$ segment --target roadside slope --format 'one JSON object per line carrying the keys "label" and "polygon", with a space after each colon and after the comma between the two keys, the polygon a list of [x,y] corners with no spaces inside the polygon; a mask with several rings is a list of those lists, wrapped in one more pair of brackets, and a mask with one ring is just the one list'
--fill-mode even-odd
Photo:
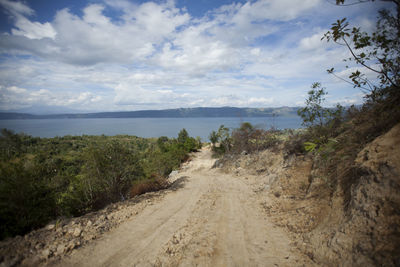
{"label": "roadside slope", "polygon": [[358,153],[355,161],[348,168],[338,168],[333,181],[320,168],[321,161],[314,161],[310,155],[285,154],[283,147],[264,150],[250,154],[228,155],[215,164],[227,173],[233,173],[248,184],[263,201],[262,205],[269,218],[275,225],[285,228],[298,247],[315,262],[320,266],[400,266],[400,147],[400,123],[389,131],[366,145]]}

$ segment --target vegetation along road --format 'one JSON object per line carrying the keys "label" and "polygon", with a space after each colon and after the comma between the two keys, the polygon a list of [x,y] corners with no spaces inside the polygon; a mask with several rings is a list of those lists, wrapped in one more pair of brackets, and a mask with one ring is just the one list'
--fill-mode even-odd
{"label": "vegetation along road", "polygon": [[175,183],[182,185],[179,189],[168,192],[166,196],[158,200],[124,223],[95,241],[73,252],[55,265],[68,266],[191,266],[197,265],[206,266],[293,266],[312,265],[308,257],[304,256],[292,246],[288,237],[283,230],[274,226],[263,211],[259,200],[251,188],[244,182],[243,178],[223,173],[217,169],[212,168],[214,161],[211,156],[211,150],[207,147],[196,154],[193,160],[184,167],[175,178]]}

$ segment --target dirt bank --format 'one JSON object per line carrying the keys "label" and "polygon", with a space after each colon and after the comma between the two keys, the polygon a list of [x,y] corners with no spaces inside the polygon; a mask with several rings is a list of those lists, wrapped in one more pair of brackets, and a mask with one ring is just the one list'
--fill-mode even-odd
{"label": "dirt bank", "polygon": [[263,207],[269,216],[270,220],[277,225],[286,228],[297,246],[317,264],[325,266],[400,266],[400,123],[391,130],[376,139],[365,147],[359,154],[354,164],[346,173],[346,183],[342,183],[340,176],[332,193],[332,183],[318,172],[318,166],[313,165],[311,157],[289,155],[284,155],[281,149],[269,150],[249,155],[232,156],[220,161],[215,164],[228,173],[234,173],[239,177],[248,177],[247,182],[263,201]]}

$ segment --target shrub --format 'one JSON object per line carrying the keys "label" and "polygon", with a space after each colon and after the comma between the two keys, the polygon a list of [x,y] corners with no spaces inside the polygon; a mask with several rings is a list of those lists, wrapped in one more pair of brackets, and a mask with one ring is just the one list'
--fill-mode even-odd
{"label": "shrub", "polygon": [[221,125],[218,130],[218,132],[212,131],[209,136],[210,140],[212,143],[212,149],[214,153],[214,156],[220,156],[224,154],[225,153],[230,151],[232,145],[232,141],[229,128],[228,128],[223,125]]}
{"label": "shrub", "polygon": [[279,131],[272,129],[268,130],[258,129],[247,122],[242,123],[240,128],[233,130],[231,140],[232,138],[232,153],[240,153],[244,151],[249,153],[266,149],[279,143],[279,140],[277,136],[279,133]]}
{"label": "shrub", "polygon": [[178,138],[177,139],[178,143],[183,144],[187,141],[188,138],[189,140],[189,136],[187,131],[185,131],[187,130],[183,128],[178,134]]}
{"label": "shrub", "polygon": [[197,136],[196,139],[196,145],[197,149],[201,149],[202,148],[202,144],[201,137]]}
{"label": "shrub", "polygon": [[291,154],[299,155],[303,154],[306,152],[304,144],[308,140],[310,140],[310,136],[308,131],[298,131],[294,132],[292,131],[289,135],[287,139],[284,143],[284,150],[286,155],[293,155]]}
{"label": "shrub", "polygon": [[157,191],[168,188],[170,184],[165,178],[160,177],[156,175],[153,175],[151,179],[144,180],[136,182],[131,188],[130,191],[130,196],[131,198],[148,192],[152,192]]}
{"label": "shrub", "polygon": [[108,203],[123,200],[127,197],[128,190],[135,179],[142,177],[142,171],[141,167],[138,163],[138,156],[119,143],[115,141],[114,142],[108,143],[101,147],[90,146],[84,153],[85,165],[83,165],[81,186],[86,200],[96,209],[102,207]]}
{"label": "shrub", "polygon": [[215,148],[217,141],[218,143],[219,137],[216,131],[212,131],[209,136],[209,139],[211,143],[213,148]]}
{"label": "shrub", "polygon": [[131,194],[132,186],[142,184],[140,192],[156,190],[167,186],[165,181],[154,177],[165,177],[189,157],[188,153],[201,147],[201,142],[188,136],[182,130],[180,136],[181,144],[175,139],[162,137],[157,140],[140,138],[132,136],[70,136],[51,138],[35,138],[3,130],[0,141],[0,238],[25,233],[35,228],[40,227],[59,216],[79,216],[85,213],[101,208],[110,203],[128,198]]}
{"label": "shrub", "polygon": [[0,142],[0,154],[4,160],[6,160],[14,157],[19,155],[24,152],[25,152],[24,141],[28,137],[22,134],[16,134],[12,131],[7,129],[2,129],[1,131]]}
{"label": "shrub", "polygon": [[311,90],[308,93],[309,96],[306,100],[306,106],[298,110],[298,114],[303,120],[302,125],[307,127],[309,134],[309,138],[306,150],[316,150],[328,143],[330,139],[336,137],[341,131],[340,127],[343,121],[344,116],[344,108],[338,104],[335,108],[326,108],[322,107],[322,103],[324,102],[326,93],[325,88],[321,88],[321,83],[314,83]]}
{"label": "shrub", "polygon": [[168,137],[164,136],[162,136],[157,139],[157,144],[159,148],[162,152],[166,152],[167,150],[167,145],[169,141]]}
{"label": "shrub", "polygon": [[12,236],[16,234],[24,234],[31,230],[42,226],[56,215],[56,208],[55,195],[47,180],[48,175],[42,167],[37,165],[25,166],[20,162],[14,163],[0,164],[0,238],[2,239],[8,236]]}

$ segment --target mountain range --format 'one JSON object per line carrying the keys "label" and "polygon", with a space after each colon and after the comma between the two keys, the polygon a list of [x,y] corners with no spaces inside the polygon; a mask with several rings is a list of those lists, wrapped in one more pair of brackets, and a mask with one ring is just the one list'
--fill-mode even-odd
{"label": "mountain range", "polygon": [[81,113],[73,114],[75,113],[37,115],[28,113],[8,112],[0,112],[0,120],[9,119],[67,119],[90,118],[180,118],[203,117],[268,117],[277,116],[290,117],[297,116],[297,107],[262,108],[248,108],[226,107],[198,107],[196,108],[182,108],[176,109],[154,110],[127,111],[113,112]]}

